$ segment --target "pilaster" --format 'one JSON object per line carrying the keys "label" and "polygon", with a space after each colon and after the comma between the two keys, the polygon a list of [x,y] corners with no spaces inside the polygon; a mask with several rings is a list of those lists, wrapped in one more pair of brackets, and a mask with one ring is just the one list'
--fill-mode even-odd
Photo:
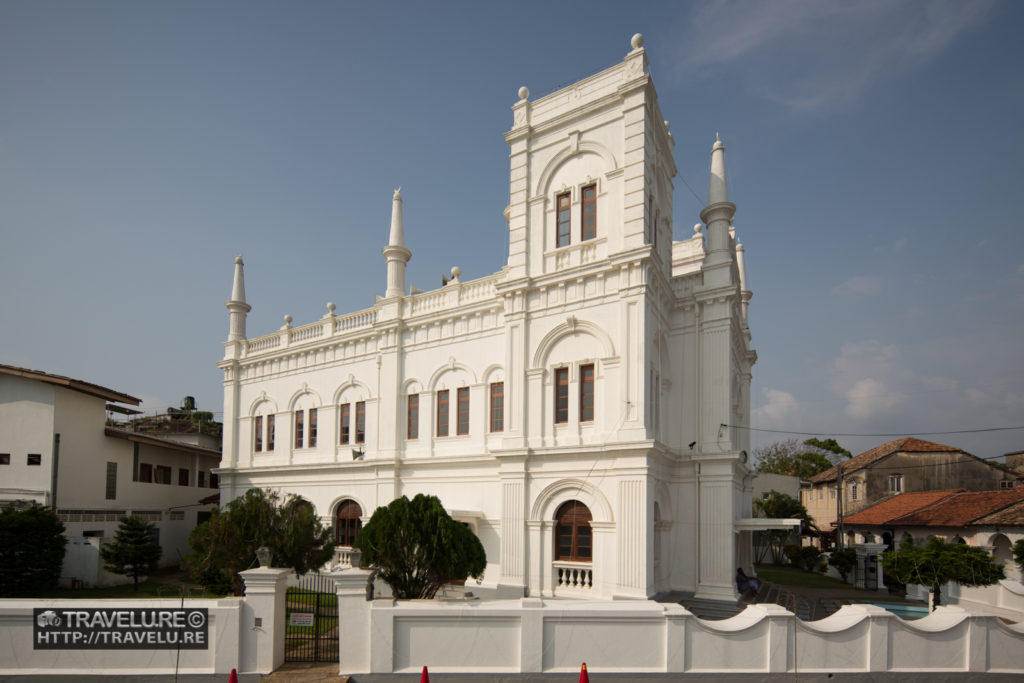
{"label": "pilaster", "polygon": [[286,586],[288,569],[262,567],[239,572],[245,585],[245,607],[243,611],[241,629],[255,631],[255,637],[242,639],[243,649],[239,658],[244,671],[268,674],[280,667],[284,661]]}

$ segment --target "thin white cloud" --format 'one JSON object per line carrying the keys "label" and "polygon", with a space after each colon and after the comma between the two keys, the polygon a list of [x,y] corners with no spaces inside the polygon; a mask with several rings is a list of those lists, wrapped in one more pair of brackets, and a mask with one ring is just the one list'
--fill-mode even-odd
{"label": "thin white cloud", "polygon": [[766,402],[753,410],[753,417],[756,424],[769,426],[773,428],[783,427],[796,423],[799,411],[799,404],[793,395],[781,390],[765,388],[761,391]]}
{"label": "thin white cloud", "polygon": [[868,296],[877,294],[881,292],[883,288],[883,281],[880,277],[867,275],[855,276],[833,288],[833,294],[844,296]]}
{"label": "thin white cloud", "polygon": [[778,0],[770,3],[745,0],[719,0],[692,7],[683,36],[679,68],[684,78],[710,77],[734,69],[747,79],[748,87],[758,91],[765,97],[796,110],[815,110],[834,103],[855,100],[875,81],[919,67],[943,52],[966,32],[986,21],[994,1],[937,0],[915,3],[869,0],[848,3],[837,0]]}

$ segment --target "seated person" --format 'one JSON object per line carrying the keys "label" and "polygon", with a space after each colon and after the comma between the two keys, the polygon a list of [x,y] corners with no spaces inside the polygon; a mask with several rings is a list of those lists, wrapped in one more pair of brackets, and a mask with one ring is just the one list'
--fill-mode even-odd
{"label": "seated person", "polygon": [[748,577],[741,568],[737,568],[737,571],[735,579],[738,591],[742,594],[748,594],[752,597],[756,596],[760,587],[760,583],[758,579],[753,577]]}

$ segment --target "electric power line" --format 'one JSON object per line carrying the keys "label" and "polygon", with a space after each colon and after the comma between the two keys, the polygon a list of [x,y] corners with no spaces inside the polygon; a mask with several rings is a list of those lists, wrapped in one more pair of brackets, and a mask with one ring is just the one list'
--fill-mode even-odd
{"label": "electric power line", "polygon": [[825,432],[807,432],[761,428],[723,424],[723,427],[770,433],[799,435],[804,436],[860,437],[891,437],[924,436],[975,433],[1018,430],[1024,430],[1024,426],[1014,426],[944,431],[922,432],[878,433],[851,433]]}

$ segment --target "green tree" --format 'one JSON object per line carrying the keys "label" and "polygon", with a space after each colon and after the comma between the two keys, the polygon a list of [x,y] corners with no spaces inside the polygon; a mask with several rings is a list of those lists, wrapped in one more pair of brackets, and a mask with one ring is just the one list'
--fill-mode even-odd
{"label": "green tree", "polygon": [[836,568],[840,575],[845,583],[848,575],[852,569],[856,566],[856,551],[849,548],[838,550],[833,550],[829,556],[828,564]]}
{"label": "green tree", "polygon": [[959,543],[949,543],[933,536],[923,545],[916,544],[911,537],[905,540],[897,550],[884,553],[882,557],[883,570],[904,584],[911,583],[929,587],[934,596],[933,606],[941,605],[940,587],[952,580],[964,586],[988,586],[1006,577],[1003,567],[995,563],[991,555],[982,548]]}
{"label": "green tree", "polygon": [[757,470],[761,472],[783,474],[805,478],[809,478],[827,470],[843,459],[851,457],[850,452],[843,448],[833,439],[822,440],[811,438],[801,443],[795,439],[774,443],[754,451],[754,456],[757,463]]}
{"label": "green tree", "polygon": [[227,504],[223,511],[214,510],[210,520],[196,527],[188,538],[192,549],[184,565],[194,580],[213,592],[230,592],[240,596],[245,590],[239,572],[256,565],[255,550],[264,545],[273,551],[272,565],[292,568],[298,576],[323,566],[332,558],[334,547],[331,530],[323,526],[309,502],[291,493],[282,503],[277,492],[254,488]]}
{"label": "green tree", "polygon": [[162,548],[155,540],[156,528],[154,524],[136,516],[127,516],[121,518],[113,541],[100,547],[100,556],[104,563],[104,568],[110,572],[132,577],[135,592],[138,592],[139,576],[145,576],[156,570],[162,554]]}
{"label": "green tree", "polygon": [[1024,573],[1024,539],[1018,539],[1012,547],[1012,549],[1014,560],[1023,575]]}
{"label": "green tree", "polygon": [[436,496],[418,494],[410,501],[405,495],[376,510],[354,543],[354,547],[362,551],[362,566],[377,568],[382,579],[391,586],[394,595],[401,599],[432,598],[443,584],[468,578],[481,578],[486,566],[485,550],[479,540],[467,526],[450,518]]}
{"label": "green tree", "polygon": [[31,596],[56,586],[59,581],[67,540],[64,534],[65,527],[54,512],[48,508],[34,506],[23,510],[7,507],[0,510],[0,597]]}
{"label": "green tree", "polygon": [[[756,517],[778,519],[801,519],[801,533],[816,530],[816,526],[803,504],[797,498],[773,490],[763,496],[753,501],[754,511]],[[756,532],[754,537],[755,549],[755,561],[760,563],[770,556],[772,564],[782,564],[785,556],[785,544],[791,533],[789,530],[774,529]]]}

